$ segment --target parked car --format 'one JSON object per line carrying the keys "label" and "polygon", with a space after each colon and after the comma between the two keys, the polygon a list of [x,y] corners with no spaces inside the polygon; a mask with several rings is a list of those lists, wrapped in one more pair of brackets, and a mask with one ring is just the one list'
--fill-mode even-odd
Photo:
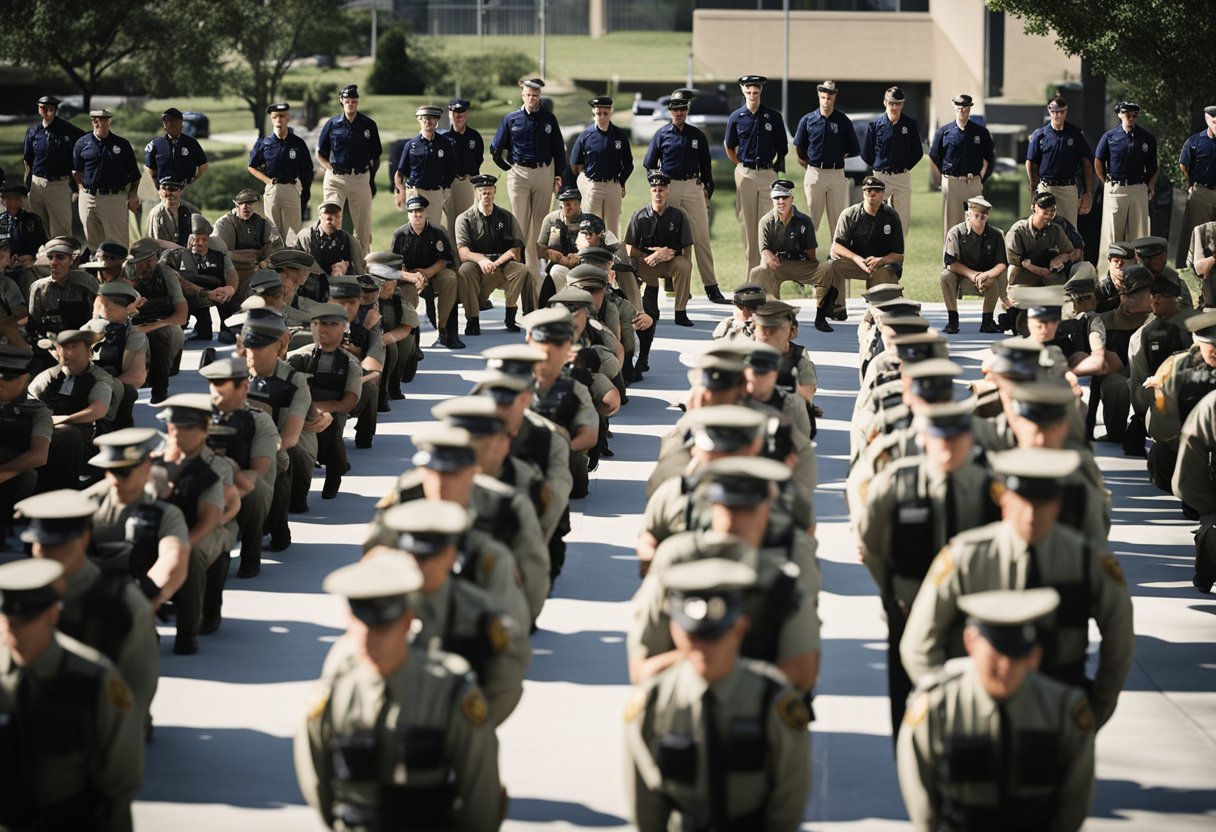
{"label": "parked car", "polygon": [[[728,97],[724,90],[695,90],[695,95],[689,112],[688,123],[701,129],[710,140],[711,156],[718,161],[726,158],[723,146],[727,121],[741,99],[736,100]],[[631,134],[635,143],[648,144],[659,128],[671,121],[670,111],[666,108],[671,95],[664,95],[653,101],[636,99],[633,108],[634,116]]]}
{"label": "parked car", "polygon": [[194,111],[184,111],[182,132],[196,139],[203,139],[210,137],[209,117],[200,112]]}

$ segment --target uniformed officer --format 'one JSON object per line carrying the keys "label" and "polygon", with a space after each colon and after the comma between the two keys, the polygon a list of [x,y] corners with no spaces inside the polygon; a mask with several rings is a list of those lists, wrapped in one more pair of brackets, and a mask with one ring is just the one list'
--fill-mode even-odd
{"label": "uniformed officer", "polygon": [[234,484],[233,466],[207,446],[213,409],[209,394],[181,393],[164,400],[157,418],[166,422],[167,440],[163,449],[155,454],[153,478],[158,496],[178,508],[188,524],[191,556],[187,578],[174,598],[177,628],[173,652],[179,655],[192,655],[198,652],[198,636],[214,633],[222,623],[222,595],[229,571],[232,536],[227,526],[239,512],[240,496]]}
{"label": "uniformed officer", "polygon": [[[883,180],[876,176],[867,176],[861,184],[862,202],[848,207],[837,222],[832,238],[831,258],[820,281],[820,286],[838,286],[846,279],[865,280],[867,289],[882,283],[898,283],[903,272],[904,252],[904,224],[897,211],[884,201],[887,187]],[[825,315],[828,311],[827,302],[828,289],[818,304]]]}
{"label": "uniformed officer", "polygon": [[1088,274],[1077,274],[1070,278],[1063,286],[1068,308],[1054,340],[1066,355],[1072,372],[1078,377],[1095,374],[1106,369],[1105,344],[1106,340],[1105,325],[1096,314],[1096,272]]}
{"label": "uniformed officer", "polygon": [[270,104],[266,109],[273,127],[272,131],[258,141],[251,150],[247,168],[250,174],[266,184],[262,198],[266,216],[284,237],[303,228],[302,205],[307,203],[314,175],[314,164],[306,143],[290,127],[290,105],[285,102]]}
{"label": "uniformed officer", "polygon": [[470,179],[479,173],[484,157],[484,140],[479,132],[468,125],[470,102],[464,99],[452,99],[448,105],[450,128],[442,133],[455,147],[457,174],[452,183],[446,210],[445,226],[449,239],[454,239],[456,219],[474,205],[474,190]]}
{"label": "uniformed officer", "polygon": [[546,276],[541,282],[538,301],[539,305],[547,305],[548,299],[552,294],[565,288],[565,273],[579,263],[577,240],[583,215],[582,194],[578,188],[565,188],[558,193],[559,207],[545,215],[541,222],[537,245],[546,261]]}
{"label": "uniformed officer", "polygon": [[234,208],[216,220],[213,234],[223,242],[240,278],[237,292],[221,309],[221,315],[224,319],[236,312],[248,293],[248,282],[253,273],[267,262],[270,254],[285,246],[279,230],[265,217],[255,212],[254,208],[259,198],[257,192],[245,187],[233,198]]}
{"label": "uniformed officer", "polygon": [[29,190],[24,183],[13,179],[9,179],[0,184],[0,197],[4,205],[4,211],[0,213],[0,234],[8,237],[10,252],[14,262],[18,265],[26,267],[32,266],[40,250],[47,242],[48,238],[43,221],[37,213],[25,210],[25,203]]}
{"label": "uniformed officer", "polygon": [[1165,360],[1176,353],[1187,351],[1192,340],[1185,321],[1196,313],[1180,308],[1179,300],[1180,288],[1167,278],[1155,278],[1150,290],[1152,314],[1145,324],[1132,335],[1128,347],[1129,391],[1131,395],[1131,404],[1140,428],[1144,427],[1143,417],[1153,401],[1153,389],[1145,385],[1146,381],[1155,374]]}
{"label": "uniformed officer", "polygon": [[364,248],[371,248],[372,181],[382,153],[381,141],[376,122],[359,111],[359,90],[354,84],[343,87],[339,95],[343,112],[327,120],[321,130],[315,156],[325,170],[323,182],[323,200],[335,202],[341,208],[348,203],[354,228],[354,236]]}
{"label": "uniformed officer", "polygon": [[[1117,558],[1099,541],[1087,540],[1080,533],[1055,521],[1061,510],[1063,480],[1079,467],[1079,456],[1075,451],[1038,448],[1023,448],[988,455],[989,463],[1005,485],[1000,497],[1003,520],[959,534],[936,556],[914,602],[900,648],[903,665],[914,682],[938,670],[949,659],[962,655],[963,617],[959,614],[958,599],[965,594],[996,589],[1020,590],[1044,586],[1059,590],[1063,602],[1051,620],[1043,623],[1044,652],[1043,673],[1075,687],[1087,689],[1098,727],[1106,723],[1113,713],[1131,662],[1134,640],[1131,603],[1123,570]],[[1102,637],[1097,675],[1089,681],[1085,669],[1090,617],[1096,620]]]}
{"label": "uniformed officer", "polygon": [[[1098,177],[1104,184],[1104,201],[1100,247],[1104,249],[1113,242],[1147,236],[1149,232],[1149,206],[1155,192],[1158,175],[1157,140],[1150,132],[1136,126],[1141,107],[1136,102],[1122,101],[1114,108],[1121,124],[1102,135],[1095,150],[1094,164]],[[1098,266],[1105,273],[1104,263]]]}
{"label": "uniformed officer", "polygon": [[1005,236],[1008,266],[1007,286],[1046,286],[1062,284],[1067,280],[1067,265],[1074,247],[1063,228],[1053,222],[1057,208],[1055,195],[1042,190],[1033,197],[1030,217],[1014,222]]}
{"label": "uniformed officer", "polygon": [[[768,413],[745,406],[747,393],[744,361],[739,355],[719,354],[704,354],[696,359],[694,370],[689,375],[692,386],[686,406],[687,412],[670,431],[662,436],[655,465],[646,482],[646,494],[650,499],[673,478],[683,476],[696,462],[707,462],[733,453],[756,456],[764,446],[763,430]],[[639,536],[638,550],[643,573],[659,537],[651,531],[648,515],[648,529]]]}
{"label": "uniformed officer", "polygon": [[[0,345],[0,470],[5,478],[0,483],[0,534],[6,535],[11,523],[12,507],[33,493],[48,461],[53,429],[52,413],[48,407],[28,394],[32,355],[27,351],[13,345]],[[44,489],[57,487],[59,483],[51,482]]]}
{"label": "uniformed officer", "polygon": [[1179,165],[1188,188],[1187,208],[1184,219],[1182,240],[1191,240],[1194,229],[1216,220],[1216,105],[1204,107],[1205,129],[1193,135],[1185,142],[1180,153]]}
{"label": "uniformed officer", "polygon": [[904,114],[905,93],[899,86],[893,86],[885,91],[883,102],[885,112],[869,123],[861,154],[862,158],[873,170],[874,176],[884,185],[887,200],[898,215],[904,236],[910,232],[911,209],[910,171],[921,159],[924,153],[918,122]]}
{"label": "uniformed officer", "polygon": [[434,324],[439,331],[437,343],[450,349],[463,349],[466,345],[460,340],[457,313],[457,299],[475,297],[476,287],[459,290],[457,281],[468,281],[471,277],[466,273],[458,277],[455,267],[457,253],[443,227],[427,218],[429,202],[425,196],[415,196],[406,201],[409,222],[399,227],[393,234],[390,250],[400,256],[399,272],[404,297],[411,307],[416,307],[420,296],[430,294],[437,298],[437,314]]}
{"label": "uniformed officer", "polygon": [[167,177],[188,185],[200,178],[208,167],[207,157],[197,139],[183,132],[183,114],[177,107],[170,107],[161,114],[165,133],[149,141],[144,150],[144,168],[155,184]]}
{"label": "uniformed officer", "polygon": [[[1049,123],[1038,129],[1031,135],[1027,148],[1026,171],[1032,197],[1039,192],[1047,192],[1056,197],[1059,214],[1076,226],[1079,216],[1090,212],[1095,191],[1093,179],[1093,152],[1081,129],[1067,120],[1069,102],[1057,94],[1047,104]],[[1078,178],[1082,186],[1078,199]]]}
{"label": "uniformed officer", "polygon": [[[277,272],[283,287],[281,295],[261,293],[266,305],[279,311],[283,316],[289,328],[309,327],[311,310],[320,303],[300,294],[300,290],[308,281],[316,264],[316,260],[310,253],[297,249],[285,249],[273,253],[270,258],[269,268]],[[304,342],[309,340],[306,334],[302,333]]]}
{"label": "uniformed officer", "polygon": [[159,657],[152,607],[129,573],[125,562],[116,565],[89,557],[95,503],[79,491],[66,489],[47,492],[22,501],[15,506],[16,511],[31,522],[20,538],[31,545],[34,558],[53,560],[62,566],[65,586],[58,626],[59,630],[100,653],[115,664],[130,687],[136,716],[146,722],[159,679]]}
{"label": "uniformed officer", "polygon": [[343,213],[340,203],[327,199],[318,208],[318,221],[298,236],[297,247],[311,254],[316,261],[311,276],[299,290],[303,296],[319,302],[327,302],[329,298],[329,278],[363,274],[366,270],[364,256],[365,249],[360,240],[353,236],[342,228]]}
{"label": "uniformed officer", "polygon": [[575,371],[585,371],[592,400],[601,418],[600,428],[601,442],[591,455],[592,469],[606,447],[607,419],[619,411],[622,398],[618,388],[620,379],[622,352],[619,341],[598,322],[591,317],[594,302],[590,293],[584,290],[570,287],[554,295],[550,307],[563,307],[570,312],[573,329],[572,340],[575,347],[572,364]]}
{"label": "uniformed officer", "polygon": [[160,247],[154,239],[143,238],[132,245],[129,261],[130,275],[137,290],[144,300],[132,322],[143,331],[149,341],[149,363],[146,383],[151,389],[151,401],[155,403],[166,398],[172,369],[179,364],[185,341],[183,327],[188,321],[188,307],[178,274],[166,264],[159,261]]}
{"label": "uniformed officer", "polygon": [[178,246],[185,246],[191,233],[190,218],[197,210],[189,204],[182,202],[181,195],[184,185],[182,181],[166,175],[158,181],[158,194],[161,201],[149,211],[145,226],[147,236],[159,240],[170,242]]}
{"label": "uniformed officer", "polygon": [[611,122],[613,111],[613,99],[607,96],[599,96],[587,101],[593,112],[594,122],[575,139],[570,152],[570,166],[577,176],[577,185],[584,198],[584,210],[602,218],[607,228],[615,234],[620,234],[621,203],[626,191],[626,183],[634,167],[628,134]]}
{"label": "uniformed officer", "polygon": [[728,158],[735,165],[736,203],[736,216],[741,226],[747,268],[749,272],[761,263],[761,242],[757,234],[760,217],[768,210],[770,192],[777,175],[785,170],[785,156],[788,150],[786,129],[781,113],[761,104],[761,94],[767,78],[757,75],[744,75],[738,80],[746,104],[733,112],[728,119],[724,144]]}
{"label": "uniformed officer", "polygon": [[1198,224],[1192,232],[1186,259],[1187,267],[1200,279],[1202,306],[1207,307],[1216,306],[1216,289],[1213,285],[1213,265],[1216,265],[1216,221]]}
{"label": "uniformed officer", "polygon": [[948,317],[947,326],[942,330],[946,335],[959,333],[958,299],[964,294],[964,288],[972,289],[981,295],[983,299],[980,333],[999,333],[993,317],[997,302],[1004,294],[1007,265],[1006,250],[1003,231],[987,223],[992,204],[978,194],[966,200],[966,211],[963,221],[948,229],[944,247],[944,268],[939,279]]}
{"label": "uniformed officer", "polygon": [[140,173],[132,147],[126,139],[110,131],[112,114],[106,109],[90,110],[93,131],[78,138],[73,149],[72,173],[80,190],[78,204],[80,219],[89,247],[95,250],[103,240],[114,240],[125,246],[129,239],[127,212],[138,207],[137,191]]}
{"label": "uniformed officer", "polygon": [[947,236],[951,229],[963,221],[965,209],[971,198],[981,196],[984,182],[994,163],[994,149],[989,129],[969,119],[974,101],[970,95],[960,94],[952,99],[955,113],[954,121],[939,128],[933,138],[929,153],[929,158],[934,174],[941,177],[943,224],[943,237]]}
{"label": "uniformed officer", "polygon": [[836,109],[838,89],[835,81],[826,80],[817,85],[819,108],[802,117],[797,126],[793,142],[799,164],[806,168],[803,185],[806,196],[807,212],[813,229],[817,228],[822,217],[826,214],[827,220],[826,232],[830,233],[835,227],[839,217],[849,203],[849,185],[844,174],[844,162],[847,157],[861,155],[855,128],[848,116]]}
{"label": "uniformed officer", "polygon": [[[350,468],[342,436],[348,416],[358,404],[363,387],[362,372],[358,359],[343,347],[348,315],[346,309],[335,303],[317,304],[311,315],[310,329],[314,343],[289,352],[287,360],[293,370],[307,374],[314,409],[330,417],[329,424],[318,433],[317,460],[327,469],[321,499],[334,499],[340,491],[342,476]],[[300,496],[307,493],[307,488],[300,489],[301,480],[293,484],[293,494]],[[311,477],[311,471],[297,471],[292,477]]]}
{"label": "uniformed officer", "polygon": [[666,605],[672,622],[671,634],[684,658],[651,679],[635,693],[626,710],[627,784],[633,821],[642,832],[658,832],[673,828],[794,830],[800,826],[810,786],[810,749],[806,723],[810,715],[801,697],[770,666],[738,657],[749,624],[744,595],[756,584],[756,571],[740,562],[713,558],[673,565],[664,577]]}
{"label": "uniformed officer", "polygon": [[[1107,433],[1096,440],[1122,443],[1127,426],[1127,417],[1131,402],[1128,386],[1130,356],[1128,352],[1132,335],[1145,324],[1151,314],[1151,297],[1152,275],[1143,266],[1130,266],[1125,269],[1119,307],[1099,316],[1105,326],[1107,363],[1114,370],[1094,380],[1099,384]],[[1088,421],[1092,423],[1096,397],[1091,396],[1091,417]]]}
{"label": "uniformed officer", "polygon": [[674,322],[680,326],[693,327],[685,309],[692,293],[690,289],[692,264],[687,255],[687,249],[693,242],[692,229],[683,212],[669,203],[670,177],[664,173],[652,172],[648,177],[651,198],[649,204],[638,209],[631,218],[624,239],[627,254],[633,259],[638,281],[647,286],[640,296],[630,297],[630,282],[623,285],[627,298],[635,307],[641,309],[655,321],[655,325],[641,334],[640,359],[647,358],[660,315],[658,303],[659,278],[672,278],[675,289],[675,304]]}
{"label": "uniformed officer", "polygon": [[[560,127],[553,113],[541,106],[541,91],[546,84],[539,78],[527,78],[520,81],[523,106],[503,117],[491,144],[491,155],[498,167],[507,172],[507,190],[512,214],[517,219],[523,244],[520,258],[531,272],[535,285],[540,283],[540,261],[543,255],[536,243],[542,219],[551,207],[553,195],[561,188],[561,175],[566,166],[567,158]],[[455,235],[460,238],[460,225],[458,221]],[[526,260],[521,256],[524,250],[527,255]]]}
{"label": "uniformed officer", "polygon": [[62,616],[61,593],[64,571],[59,563],[43,560],[22,560],[0,565],[0,629],[6,633],[0,648],[0,730],[6,751],[17,764],[0,783],[0,822],[9,828],[99,829],[116,830],[131,829],[131,801],[144,780],[143,716],[135,710],[130,689],[112,663],[98,651],[55,629]]}
{"label": "uniformed officer", "polygon": [[[1154,442],[1148,454],[1148,466],[1151,482],[1169,492],[1175,469],[1179,434],[1183,425],[1200,401],[1216,387],[1216,310],[1207,310],[1186,319],[1184,326],[1190,332],[1193,343],[1185,351],[1165,358],[1153,375],[1144,385],[1152,399],[1146,414],[1146,427]],[[1183,512],[1193,514],[1184,500]]]}
{"label": "uniformed officer", "polygon": [[[374,305],[380,316],[381,339],[385,349],[384,368],[380,388],[380,401],[379,412],[389,412],[389,400],[400,400],[406,398],[400,388],[402,381],[412,381],[422,354],[419,341],[420,321],[415,307],[398,288],[402,267],[400,256],[389,252],[373,253],[379,262],[369,263],[369,276],[380,282],[375,299],[371,298],[366,286],[361,299],[360,312],[366,322],[367,310]],[[458,338],[448,348],[457,348]]]}
{"label": "uniformed officer", "polygon": [[116,408],[109,374],[92,363],[91,348],[101,336],[90,330],[64,330],[51,338],[39,341],[39,347],[52,353],[58,363],[37,375],[30,383],[29,394],[49,406],[56,429],[52,437],[51,460],[57,464],[40,475],[40,491],[53,482],[63,487],[77,487],[76,477],[83,472],[85,452],[92,440],[99,423],[103,423]]}
{"label": "uniformed officer", "polygon": [[101,314],[85,325],[103,336],[93,347],[94,359],[97,365],[112,377],[113,402],[118,403],[113,425],[117,430],[133,426],[133,411],[138,392],[146,380],[149,355],[149,344],[147,335],[131,322],[128,309],[141,297],[135,288],[121,279],[100,285],[98,295]]}
{"label": "uniformed officer", "polygon": [[708,205],[714,190],[709,139],[700,129],[687,123],[690,105],[694,95],[693,90],[679,89],[672,93],[667,106],[672,120],[654,133],[643,161],[643,167],[649,171],[660,171],[670,178],[668,203],[684,212],[691,227],[697,271],[708,299],[716,303],[727,303],[717,284],[710,235]]}
{"label": "uniformed officer", "polygon": [[[482,304],[496,288],[502,287],[506,296],[505,325],[508,332],[519,332],[516,316],[521,297],[525,314],[535,308],[537,302],[538,270],[531,271],[521,260],[526,246],[531,252],[535,247],[535,237],[526,238],[526,231],[513,213],[494,204],[497,177],[487,174],[479,174],[471,179],[476,195],[476,204],[457,218],[455,243],[460,261],[458,270],[460,290],[464,293],[460,299],[466,314],[465,335],[480,335],[480,311]],[[516,170],[532,170],[517,163],[511,169],[515,178],[508,180],[523,182],[528,176]],[[538,225],[544,212],[540,212],[534,220]],[[523,200],[524,196],[517,195],[512,201]]]}
{"label": "uniformed officer", "polygon": [[486,701],[466,661],[456,656],[412,645],[409,636],[415,621],[413,594],[424,586],[424,577],[413,559],[399,552],[384,551],[331,573],[322,584],[328,593],[346,598],[350,607],[346,634],[331,650],[326,664],[332,666],[317,685],[308,714],[295,739],[295,769],[301,792],[330,828],[363,829],[418,823],[437,829],[497,830],[506,811],[506,794],[498,781],[498,744]]}
{"label": "uniformed officer", "polygon": [[1130,242],[1111,242],[1106,250],[1107,270],[1106,276],[1099,281],[1096,289],[1097,309],[1099,313],[1114,309],[1120,304],[1124,267],[1136,264],[1134,248]]}
{"label": "uniformed officer", "polygon": [[1045,648],[1038,642],[1040,622],[1061,605],[1061,594],[1050,588],[980,592],[958,598],[959,609],[968,616],[963,638],[968,657],[949,661],[940,673],[919,684],[899,733],[897,754],[901,792],[915,829],[925,832],[938,829],[977,830],[1004,828],[1079,830],[1090,810],[1094,781],[1094,716],[1083,692],[1059,683],[1039,671]]}
{"label": "uniformed officer", "polygon": [[[782,282],[791,281],[803,286],[816,284],[820,264],[816,254],[817,244],[813,221],[793,204],[793,181],[780,179],[774,182],[770,192],[772,208],[760,218],[758,229],[761,263],[749,272],[747,282],[760,285],[767,295],[780,299]],[[829,312],[834,310],[836,295],[823,303]]]}
{"label": "uniformed officer", "polygon": [[197,213],[190,216],[189,236],[184,248],[168,250],[162,255],[164,262],[178,273],[187,302],[189,314],[195,318],[194,331],[188,341],[210,341],[213,335],[213,324],[211,310],[213,306],[225,307],[235,297],[240,284],[240,277],[222,241],[212,236],[213,226],[201,214]]}
{"label": "uniformed officer", "polygon": [[37,102],[40,121],[29,128],[25,134],[22,153],[24,176],[30,187],[30,210],[40,217],[46,230],[53,236],[72,234],[70,178],[73,170],[73,150],[76,143],[85,133],[66,119],[57,118],[60,101],[52,95],[42,95]]}
{"label": "uniformed officer", "polygon": [[379,327],[379,311],[369,312],[359,321],[361,295],[362,291],[358,283],[346,277],[331,283],[331,302],[344,308],[346,315],[346,330],[343,337],[342,346],[359,364],[361,371],[361,390],[358,403],[349,415],[357,419],[355,448],[366,449],[371,447],[376,430],[378,415],[379,390],[384,366],[385,350]]}
{"label": "uniformed officer", "polygon": [[714,339],[732,339],[738,337],[751,338],[754,331],[754,311],[766,302],[766,292],[761,285],[754,283],[745,283],[736,288],[732,297],[733,312],[731,317],[722,320],[715,329],[713,335]]}
{"label": "uniformed officer", "polygon": [[1168,242],[1164,237],[1149,236],[1134,240],[1131,244],[1140,265],[1148,269],[1154,279],[1163,278],[1171,282],[1179,288],[1180,302],[1184,309],[1193,309],[1194,305],[1189,287],[1168,263]]}
{"label": "uniformed officer", "polygon": [[1213,480],[1210,461],[1212,449],[1216,447],[1216,432],[1212,429],[1216,421],[1216,398],[1208,392],[1193,408],[1183,423],[1178,442],[1177,461],[1172,476],[1171,484],[1173,493],[1182,501],[1184,513],[1189,519],[1198,520],[1199,526],[1195,533],[1195,557],[1192,581],[1196,589],[1205,594],[1210,593],[1216,578],[1216,540],[1213,536],[1213,527],[1216,523],[1216,484]]}
{"label": "uniformed officer", "polygon": [[49,276],[36,280],[29,289],[29,318],[27,329],[31,339],[53,335],[65,329],[77,329],[85,324],[91,317],[98,284],[90,275],[73,267],[74,249],[65,242],[52,241],[42,250],[49,261]]}
{"label": "uniformed officer", "polygon": [[417,136],[407,140],[394,175],[395,190],[394,199],[398,210],[403,208],[407,198],[422,196],[429,202],[426,212],[428,221],[437,228],[441,226],[452,182],[457,174],[457,161],[455,149],[448,137],[436,133],[442,109],[436,106],[424,105],[417,108],[415,115],[420,123],[421,129]]}

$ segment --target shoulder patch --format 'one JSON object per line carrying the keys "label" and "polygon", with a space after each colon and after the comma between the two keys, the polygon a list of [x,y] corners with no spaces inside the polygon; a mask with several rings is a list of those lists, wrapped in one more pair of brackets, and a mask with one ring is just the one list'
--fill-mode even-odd
{"label": "shoulder patch", "polygon": [[128,686],[116,672],[107,680],[105,691],[107,698],[114,707],[123,712],[129,712],[132,706],[132,696]]}
{"label": "shoulder patch", "polygon": [[472,687],[463,694],[460,703],[460,709],[471,725],[478,726],[484,724],[488,718],[488,705],[480,689],[476,687]]}
{"label": "shoulder patch", "polygon": [[308,721],[313,722],[321,718],[327,707],[329,700],[329,690],[322,690],[315,695],[310,703],[307,714]]}
{"label": "shoulder patch", "polygon": [[931,579],[935,587],[940,587],[947,581],[954,570],[955,566],[949,547],[945,546],[938,554],[934,560],[931,569]]}
{"label": "shoulder patch", "polygon": [[993,503],[999,505],[1002,497],[1005,491],[1005,484],[994,478],[989,485],[989,496]]}
{"label": "shoulder patch", "polygon": [[915,699],[906,709],[904,715],[903,724],[914,728],[924,721],[929,709],[930,701],[930,697],[928,692],[921,692]]}
{"label": "shoulder patch", "polygon": [[497,557],[493,552],[484,554],[481,562],[482,568],[482,572],[488,575],[493,572],[497,562]]}
{"label": "shoulder patch", "polygon": [[1118,559],[1113,555],[1107,555],[1101,558],[1101,568],[1118,586],[1126,586],[1126,578]]}
{"label": "shoulder patch", "polygon": [[634,721],[645,709],[645,696],[640,692],[635,692],[631,697],[626,704],[624,712],[624,719],[626,723]]}
{"label": "shoulder patch", "polygon": [[776,707],[778,714],[783,722],[794,730],[805,731],[810,720],[810,715],[806,705],[801,696],[795,691],[789,691],[777,702]]}
{"label": "shoulder patch", "polygon": [[1078,729],[1085,733],[1089,733],[1093,731],[1095,726],[1092,711],[1086,698],[1082,698],[1072,709],[1072,717]]}
{"label": "shoulder patch", "polygon": [[504,622],[504,616],[495,615],[488,618],[486,628],[486,635],[493,650],[497,653],[501,653],[508,646],[510,639],[506,624]]}

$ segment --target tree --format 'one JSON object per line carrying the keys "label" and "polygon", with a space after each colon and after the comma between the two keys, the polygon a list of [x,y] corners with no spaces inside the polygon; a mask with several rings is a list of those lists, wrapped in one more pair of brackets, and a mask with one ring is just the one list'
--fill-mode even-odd
{"label": "tree", "polygon": [[1204,60],[1216,32],[1213,27],[1210,0],[1092,0],[1083,4],[1054,0],[987,0],[988,7],[1024,19],[1030,32],[1054,37],[1061,50],[1089,61],[1095,74],[1108,75],[1125,96],[1140,103],[1159,140],[1162,172],[1178,184],[1181,175],[1174,163],[1186,138],[1203,127],[1202,109],[1216,100],[1216,74],[1205,70]]}
{"label": "tree", "polygon": [[55,67],[64,73],[83,96],[83,109],[87,111],[103,80],[121,71],[125,77],[174,84],[176,92],[189,93],[206,82],[207,74],[197,69],[211,66],[216,49],[213,39],[196,37],[196,31],[205,24],[208,10],[204,2],[179,6],[147,0],[0,0],[0,17],[9,22],[0,29],[0,57],[22,65],[42,68]]}

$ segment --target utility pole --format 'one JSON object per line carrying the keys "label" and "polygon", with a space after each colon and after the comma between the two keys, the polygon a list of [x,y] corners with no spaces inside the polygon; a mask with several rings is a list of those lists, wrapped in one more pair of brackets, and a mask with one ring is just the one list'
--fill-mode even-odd
{"label": "utility pole", "polygon": [[539,6],[540,49],[539,64],[540,75],[543,80],[545,78],[546,58],[546,0],[538,0]]}

